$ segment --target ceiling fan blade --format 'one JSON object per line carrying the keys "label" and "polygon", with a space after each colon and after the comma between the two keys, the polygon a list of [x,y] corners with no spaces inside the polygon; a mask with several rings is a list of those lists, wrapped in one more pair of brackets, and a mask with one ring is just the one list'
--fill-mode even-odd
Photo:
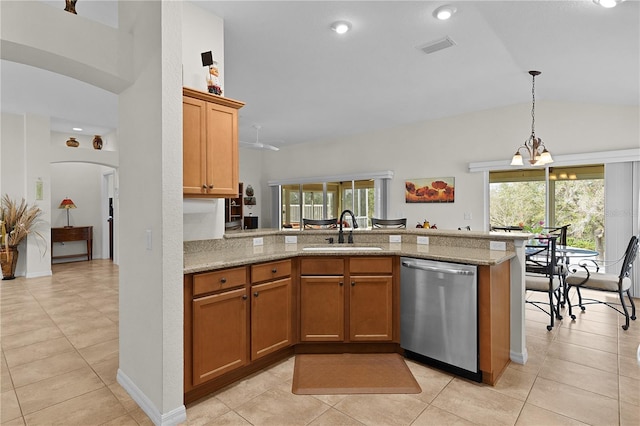
{"label": "ceiling fan blade", "polygon": [[268,150],[279,151],[279,148],[275,146],[258,142],[249,142],[239,141],[239,145],[246,148],[253,149],[264,150]]}

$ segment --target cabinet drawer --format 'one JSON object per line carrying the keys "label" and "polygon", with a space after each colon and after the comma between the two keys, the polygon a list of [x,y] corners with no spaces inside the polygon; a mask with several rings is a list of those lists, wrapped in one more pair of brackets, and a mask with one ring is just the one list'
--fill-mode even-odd
{"label": "cabinet drawer", "polygon": [[269,280],[282,278],[290,276],[291,272],[291,259],[254,265],[251,266],[251,282],[252,284]]}
{"label": "cabinet drawer", "polygon": [[222,290],[245,285],[247,282],[247,267],[240,267],[238,268],[226,269],[224,270],[198,274],[194,275],[193,285],[194,291],[193,289],[194,296],[215,291]]}
{"label": "cabinet drawer", "polygon": [[344,275],[344,258],[326,258],[310,257],[308,258],[302,258],[300,261],[301,275]]}
{"label": "cabinet drawer", "polygon": [[393,257],[354,257],[356,256],[350,258],[350,264],[349,269],[351,274],[369,274],[373,273],[382,274],[391,274],[393,271]]}

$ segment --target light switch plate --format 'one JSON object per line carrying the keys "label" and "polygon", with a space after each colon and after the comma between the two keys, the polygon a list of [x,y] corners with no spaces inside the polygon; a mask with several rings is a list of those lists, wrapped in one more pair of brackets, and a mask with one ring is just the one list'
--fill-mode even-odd
{"label": "light switch plate", "polygon": [[506,242],[492,241],[490,241],[490,250],[495,250],[506,251]]}
{"label": "light switch plate", "polygon": [[253,238],[253,246],[262,246],[263,244],[263,238],[261,237],[257,237],[259,238]]}
{"label": "light switch plate", "polygon": [[429,237],[422,236],[418,236],[417,239],[417,244],[426,245],[430,244],[429,243]]}
{"label": "light switch plate", "polygon": [[402,242],[401,237],[401,235],[389,235],[389,243],[400,243]]}
{"label": "light switch plate", "polygon": [[297,244],[297,236],[285,236],[285,243],[288,244]]}

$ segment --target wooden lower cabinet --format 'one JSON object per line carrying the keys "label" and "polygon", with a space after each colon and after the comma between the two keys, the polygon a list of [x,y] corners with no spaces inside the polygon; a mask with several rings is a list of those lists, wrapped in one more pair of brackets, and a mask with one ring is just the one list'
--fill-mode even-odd
{"label": "wooden lower cabinet", "polygon": [[503,373],[510,362],[510,261],[491,266],[482,265],[478,267],[478,315],[479,361],[484,383],[493,385]]}
{"label": "wooden lower cabinet", "polygon": [[[361,342],[392,341],[394,325],[394,294],[393,257],[352,257],[350,258],[302,259],[300,284],[301,288],[300,316],[301,342]],[[317,264],[325,265],[321,269],[326,275],[310,275],[318,272]]]}
{"label": "wooden lower cabinet", "polygon": [[251,360],[255,360],[292,344],[292,282],[291,277],[287,278],[252,286],[251,291]]}
{"label": "wooden lower cabinet", "polygon": [[[295,353],[310,353],[339,351],[368,352],[402,352],[399,345],[400,326],[399,313],[399,256],[319,256],[283,260],[184,276],[185,402],[190,402],[243,378]],[[510,340],[509,316],[510,306],[510,263],[506,262],[498,265],[478,267],[479,361],[485,383],[494,384],[509,364]]]}
{"label": "wooden lower cabinet", "polygon": [[327,341],[340,342],[344,340],[344,312],[345,308],[344,277],[340,276],[303,276],[300,280],[301,291],[300,314],[301,341],[307,342],[320,341]]}
{"label": "wooden lower cabinet", "polygon": [[248,311],[247,292],[246,288],[241,288],[194,299],[192,305],[193,318],[192,325],[192,384],[196,386],[244,365],[248,362],[247,352],[247,329]]}
{"label": "wooden lower cabinet", "polygon": [[349,339],[353,341],[391,341],[393,337],[393,276],[355,276],[350,279],[349,328],[350,332]]}

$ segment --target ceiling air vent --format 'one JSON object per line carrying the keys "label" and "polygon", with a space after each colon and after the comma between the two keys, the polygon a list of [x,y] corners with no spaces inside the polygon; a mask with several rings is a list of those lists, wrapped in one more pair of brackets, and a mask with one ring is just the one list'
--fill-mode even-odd
{"label": "ceiling air vent", "polygon": [[426,54],[430,54],[443,49],[448,48],[457,44],[451,39],[448,36],[441,39],[433,41],[417,47],[417,49],[422,50]]}

